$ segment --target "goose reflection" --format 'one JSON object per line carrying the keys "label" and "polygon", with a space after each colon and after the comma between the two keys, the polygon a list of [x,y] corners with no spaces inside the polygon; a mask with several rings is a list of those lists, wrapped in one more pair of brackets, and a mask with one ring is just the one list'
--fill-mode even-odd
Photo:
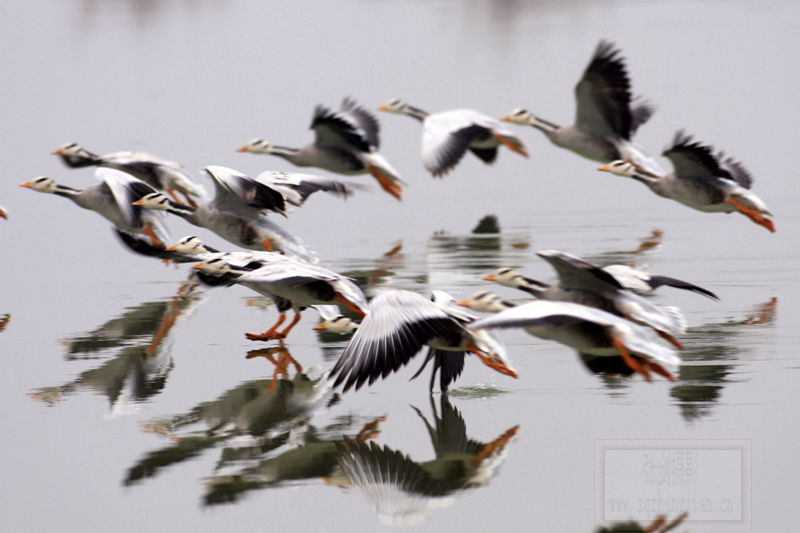
{"label": "goose reflection", "polygon": [[674,398],[682,416],[688,423],[710,415],[715,404],[719,401],[722,391],[735,367],[737,357],[744,350],[736,344],[740,334],[753,327],[770,325],[774,321],[777,311],[777,298],[773,297],[768,301],[758,305],[743,319],[721,323],[709,324],[696,328],[691,328],[682,356],[684,363],[679,370],[677,384],[671,388],[670,395]]}
{"label": "goose reflection", "polygon": [[61,385],[37,389],[29,394],[31,398],[49,405],[57,404],[66,396],[81,390],[90,390],[107,397],[110,403],[112,414],[122,414],[135,409],[135,405],[159,393],[164,387],[173,362],[165,341],[179,317],[188,315],[202,302],[204,294],[192,280],[181,285],[176,294],[167,300],[162,299],[145,302],[128,310],[85,335],[73,337],[62,342],[66,347],[66,359],[71,360],[102,358],[107,350],[119,349],[116,354],[98,367],[82,372],[73,380]]}
{"label": "goose reflection", "polygon": [[148,453],[128,470],[123,484],[130,485],[156,475],[167,467],[180,463],[212,447],[223,447],[217,470],[231,468],[243,461],[257,459],[269,452],[314,432],[310,427],[310,419],[318,409],[336,404],[339,395],[333,394],[325,379],[318,377],[313,379],[300,370],[290,380],[288,371],[290,363],[299,367],[286,349],[273,347],[249,352],[247,358],[262,357],[274,365],[273,378],[245,382],[227,391],[214,400],[201,403],[187,412],[145,424],[144,429],[149,432],[170,437],[172,444]]}
{"label": "goose reflection", "polygon": [[659,515],[648,524],[643,524],[636,521],[619,522],[604,526],[598,527],[594,533],[667,533],[674,530],[689,516],[685,511],[672,520],[669,520],[666,515]]}
{"label": "goose reflection", "polygon": [[389,525],[409,525],[421,522],[435,510],[451,505],[457,497],[466,491],[487,485],[495,475],[507,456],[507,445],[516,433],[519,426],[511,427],[491,442],[483,443],[468,437],[465,422],[460,412],[450,402],[444,393],[440,398],[440,415],[431,396],[432,423],[428,421],[418,408],[414,408],[427,430],[436,458],[423,462],[417,462],[404,453],[386,446],[347,439],[337,445],[338,461],[341,471],[339,481],[341,485],[357,488],[377,512],[381,523]]}

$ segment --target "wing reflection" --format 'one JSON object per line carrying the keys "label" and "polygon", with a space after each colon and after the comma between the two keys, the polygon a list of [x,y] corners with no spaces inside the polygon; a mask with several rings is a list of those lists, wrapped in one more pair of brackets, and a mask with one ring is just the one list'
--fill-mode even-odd
{"label": "wing reflection", "polygon": [[777,311],[777,298],[772,297],[769,301],[755,306],[752,312],[742,320],[713,324],[708,324],[698,328],[691,328],[684,350],[681,354],[684,362],[679,369],[678,384],[671,388],[670,395],[676,400],[682,416],[686,421],[694,421],[711,414],[713,406],[718,402],[723,388],[729,381],[728,376],[736,365],[735,361],[742,350],[737,344],[738,334],[743,332],[745,328],[761,325],[768,325],[774,321]]}
{"label": "wing reflection", "polygon": [[443,393],[440,398],[441,404],[441,417],[437,412],[432,398],[433,423],[431,424],[418,409],[414,408],[426,426],[436,458],[425,462],[416,462],[407,455],[388,446],[347,439],[337,447],[343,485],[355,486],[377,511],[381,523],[391,525],[408,525],[421,522],[434,510],[451,505],[463,491],[487,485],[507,456],[506,446],[516,433],[518,426],[514,426],[489,443],[478,442],[467,436],[466,425],[460,413]]}
{"label": "wing reflection", "polygon": [[73,380],[62,385],[37,389],[29,394],[32,399],[51,405],[60,402],[67,395],[82,390],[90,390],[106,396],[110,402],[112,414],[121,414],[127,412],[137,404],[159,393],[164,387],[169,373],[173,366],[171,354],[165,347],[165,341],[179,317],[186,315],[196,308],[203,299],[204,293],[195,282],[188,281],[183,283],[175,295],[167,300],[160,299],[143,303],[126,311],[85,335],[69,338],[62,343],[66,346],[66,359],[71,360],[101,358],[106,350],[119,349],[116,354],[98,367],[82,372]]}

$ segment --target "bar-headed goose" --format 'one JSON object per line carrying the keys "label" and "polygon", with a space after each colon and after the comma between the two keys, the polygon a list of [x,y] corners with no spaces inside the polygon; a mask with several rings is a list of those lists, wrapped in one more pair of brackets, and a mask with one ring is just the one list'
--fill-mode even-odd
{"label": "bar-headed goose", "polygon": [[21,184],[22,186],[38,192],[55,194],[70,199],[79,206],[96,212],[108,220],[119,230],[128,234],[146,236],[154,247],[163,249],[170,240],[168,232],[163,223],[163,218],[160,213],[132,205],[133,201],[147,194],[160,194],[147,184],[119,170],[101,167],[95,170],[95,176],[102,182],[81,190],[58,184],[51,178],[42,176]]}
{"label": "bar-headed goose", "polygon": [[632,99],[629,76],[619,49],[609,42],[600,41],[591,60],[575,88],[576,110],[575,124],[568,126],[559,126],[536,116],[527,110],[517,109],[501,120],[531,126],[543,132],[553,144],[572,151],[591,160],[606,162],[618,159],[631,159],[654,172],[660,172],[657,162],[642,152],[631,140],[637,129],[651,117],[654,109],[649,104]]}
{"label": "bar-headed goose", "polygon": [[298,166],[305,167],[316,167],[340,174],[351,175],[370,173],[385,191],[397,199],[402,200],[402,182],[396,170],[378,153],[379,143],[379,124],[374,115],[351,99],[345,98],[338,110],[334,111],[322,105],[316,106],[310,127],[315,133],[315,141],[302,148],[292,148],[274,145],[260,138],[253,139],[238,149],[238,151],[279,156]]}
{"label": "bar-headed goose", "polygon": [[[621,264],[613,264],[601,268],[609,274],[624,288],[640,294],[648,294],[660,287],[664,286],[691,291],[715,300],[720,300],[714,293],[697,285],[671,277],[653,274]],[[509,267],[501,267],[483,278],[508,287],[519,289],[532,294],[538,289],[544,289],[550,286],[525,276]]]}
{"label": "bar-headed goose", "polygon": [[162,194],[154,193],[139,199],[135,204],[149,208],[165,210],[183,218],[192,224],[209,229],[223,238],[239,246],[253,250],[280,251],[287,255],[315,263],[317,255],[305,246],[301,240],[267,218],[264,213],[269,211],[284,214],[290,205],[299,206],[314,192],[322,190],[340,196],[350,195],[353,189],[337,180],[308,175],[266,171],[254,179],[228,167],[210,166],[204,169],[214,183],[216,191],[214,199],[195,208],[177,204]]}
{"label": "bar-headed goose", "polygon": [[498,148],[502,145],[528,158],[528,154],[522,140],[506,129],[496,120],[475,110],[467,109],[459,109],[430,114],[418,108],[411,106],[399,99],[394,99],[377,110],[407,115],[420,121],[423,125],[422,144],[422,156],[424,167],[436,177],[441,177],[454,168],[468,150],[487,164],[493,163],[497,156]]}
{"label": "bar-headed goose", "polygon": [[[683,346],[674,337],[685,332],[686,324],[681,312],[676,307],[659,307],[623,287],[611,274],[573,255],[553,250],[536,252],[555,269],[560,281],[556,285],[550,285],[524,277],[524,283],[517,283],[516,287],[542,300],[573,302],[600,309],[651,327],[678,348]],[[483,278],[492,281],[499,281],[494,273]]]}
{"label": "bar-headed goose", "polygon": [[480,312],[493,313],[505,310],[515,306],[516,304],[502,299],[501,297],[488,291],[477,291],[467,298],[457,302],[458,305]]}
{"label": "bar-headed goose", "polygon": [[465,356],[468,352],[477,355],[484,364],[501,373],[517,377],[502,348],[487,332],[470,332],[466,328],[476,317],[456,306],[454,298],[440,291],[434,291],[432,301],[410,291],[392,289],[381,292],[371,300],[366,315],[329,375],[335,386],[343,385],[344,392],[353,387],[357,390],[367,381],[370,385],[379,377],[385,378],[405,365],[425,346],[429,347],[426,359],[413,377],[417,377],[429,362],[434,361],[430,385],[432,391],[437,371],[441,370],[440,387],[443,393],[462,372]]}
{"label": "bar-headed goose", "polygon": [[575,303],[563,301],[532,301],[476,321],[467,326],[472,330],[521,327],[530,334],[543,339],[556,341],[572,348],[582,355],[600,357],[621,357],[631,369],[642,374],[647,381],[651,381],[650,370],[674,382],[674,376],[661,365],[678,366],[682,361],[671,348],[659,344],[652,331],[623,318],[598,309]]}
{"label": "bar-headed goose", "polygon": [[94,154],[77,143],[72,142],[63,145],[52,152],[53,155],[59,155],[64,163],[71,168],[78,168],[90,166],[97,166],[117,169],[128,173],[157,189],[166,191],[178,204],[182,203],[176,195],[176,191],[180,192],[185,198],[188,205],[195,206],[206,198],[206,194],[202,187],[193,181],[179,163],[174,162],[146,152],[136,151],[123,151],[100,155]]}
{"label": "bar-headed goose", "polygon": [[[302,310],[310,306],[334,303],[340,303],[353,312],[362,316],[367,305],[366,298],[360,288],[349,279],[325,268],[275,254],[267,261],[258,260],[246,265],[236,265],[226,260],[224,255],[217,256],[213,255],[192,267],[212,276],[219,277],[224,285],[240,284],[272,299],[278,308],[280,315],[277,322],[262,334],[245,334],[248,339],[257,340],[284,339],[300,319]],[[288,326],[278,333],[277,328],[286,320],[286,312],[293,308],[295,316]]]}
{"label": "bar-headed goose", "polygon": [[694,209],[705,212],[741,213],[757,224],[762,226],[771,232],[775,231],[774,223],[769,217],[773,216],[760,198],[750,191],[753,181],[752,177],[742,164],[720,152],[715,153],[712,147],[695,141],[682,131],[677,131],[671,146],[661,154],[672,162],[674,172],[666,174],[656,174],[633,162],[618,159],[598,169],[618,175],[632,178],[645,184],[655,193],[663,197],[672,199]]}

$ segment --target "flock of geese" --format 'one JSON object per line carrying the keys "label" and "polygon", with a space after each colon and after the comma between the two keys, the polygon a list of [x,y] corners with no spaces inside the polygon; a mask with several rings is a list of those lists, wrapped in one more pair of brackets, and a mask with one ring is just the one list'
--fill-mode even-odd
{"label": "flock of geese", "polygon": [[[247,333],[248,339],[284,341],[308,307],[316,307],[324,319],[316,328],[353,335],[329,375],[335,387],[358,389],[399,370],[424,348],[428,350],[416,377],[430,364],[432,390],[438,373],[440,390],[444,391],[460,376],[468,353],[499,373],[518,376],[494,329],[521,328],[532,335],[561,343],[578,352],[589,366],[602,361],[620,373],[638,373],[649,381],[654,373],[673,381],[671,370],[682,362],[678,354],[686,324],[678,308],[656,306],[640,295],[664,286],[687,290],[715,299],[713,292],[687,282],[618,265],[601,268],[568,253],[551,250],[537,252],[555,271],[559,279],[554,285],[536,281],[505,267],[487,275],[484,279],[525,291],[533,300],[516,306],[484,290],[462,301],[436,289],[430,298],[407,290],[384,289],[369,299],[353,281],[323,266],[313,249],[271,219],[303,205],[309,196],[319,191],[346,198],[365,187],[338,179],[269,170],[253,177],[224,166],[208,166],[202,170],[215,186],[213,199],[176,163],[147,153],[128,151],[98,155],[72,142],[53,151],[71,168],[96,167],[97,184],[80,190],[41,176],[21,184],[31,190],[63,196],[109,220],[125,245],[140,253],[182,263],[191,262],[201,280],[210,285],[242,285],[273,300],[280,316],[264,333]],[[485,163],[492,164],[502,146],[527,158],[524,141],[502,123],[529,125],[543,132],[552,143],[603,165],[599,170],[639,181],[659,195],[704,212],[738,212],[772,232],[776,231],[765,203],[750,191],[753,179],[741,163],[679,131],[662,155],[672,163],[673,171],[666,173],[656,161],[633,142],[633,137],[652,115],[653,106],[632,96],[629,77],[619,49],[602,40],[575,88],[576,116],[574,124],[561,127],[520,108],[499,120],[467,108],[430,114],[395,98],[377,110],[410,116],[422,123],[422,164],[436,178],[453,171],[468,151]],[[380,152],[379,124],[374,114],[347,97],[337,110],[317,105],[312,118],[313,142],[301,148],[280,147],[257,137],[239,148],[240,152],[275,155],[301,167],[313,167],[344,175],[370,174],[387,194],[402,200],[404,180]],[[165,224],[165,212],[212,232],[244,250],[224,252],[211,248],[194,235],[172,242]],[[295,314],[284,327],[289,309]],[[470,311],[492,313],[482,318]],[[351,314],[341,314],[339,305]]]}

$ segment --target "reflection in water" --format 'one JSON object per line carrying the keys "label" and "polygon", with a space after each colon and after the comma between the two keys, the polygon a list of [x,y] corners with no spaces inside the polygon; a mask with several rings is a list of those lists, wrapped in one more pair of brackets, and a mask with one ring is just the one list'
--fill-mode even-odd
{"label": "reflection in water", "polygon": [[638,268],[640,262],[643,258],[644,254],[654,250],[661,246],[663,242],[663,231],[659,229],[654,229],[645,237],[640,240],[638,246],[631,250],[621,250],[605,252],[597,254],[591,256],[587,256],[589,261],[597,264],[602,267],[612,264],[623,264],[634,268]]}
{"label": "reflection in water", "polygon": [[677,527],[688,517],[688,513],[684,512],[671,521],[664,515],[658,515],[650,524],[644,525],[634,521],[614,523],[604,527],[598,527],[594,533],[667,533],[674,530]]}
{"label": "reflection in water", "polygon": [[707,325],[690,329],[682,356],[684,362],[679,369],[678,384],[672,387],[670,395],[676,399],[682,416],[687,421],[693,421],[710,415],[735,365],[733,363],[742,349],[736,343],[738,333],[743,332],[743,328],[761,325],[768,325],[773,322],[777,311],[777,298],[773,298],[755,308],[744,320]]}
{"label": "reflection in water", "polygon": [[160,392],[164,388],[168,374],[173,366],[171,355],[164,342],[177,319],[195,309],[203,299],[204,292],[198,290],[198,284],[188,280],[179,289],[176,295],[167,300],[145,302],[110,320],[98,328],[86,334],[68,339],[63,343],[67,348],[66,358],[70,360],[98,358],[101,351],[120,348],[115,356],[96,368],[80,373],[77,378],[62,385],[38,389],[28,394],[32,398],[50,405],[58,403],[68,394],[84,389],[92,390],[109,398],[112,413],[122,414],[132,407],[131,402],[141,402]]}
{"label": "reflection in water", "polygon": [[457,496],[467,490],[487,485],[507,456],[506,446],[516,433],[519,426],[511,427],[490,443],[482,443],[468,438],[465,422],[460,413],[450,402],[445,393],[440,396],[441,416],[437,413],[431,396],[432,425],[418,409],[414,408],[426,427],[436,458],[425,462],[416,462],[406,454],[378,444],[347,440],[337,446],[341,485],[356,487],[376,509],[382,524],[408,525],[420,522],[435,510],[451,505]]}

